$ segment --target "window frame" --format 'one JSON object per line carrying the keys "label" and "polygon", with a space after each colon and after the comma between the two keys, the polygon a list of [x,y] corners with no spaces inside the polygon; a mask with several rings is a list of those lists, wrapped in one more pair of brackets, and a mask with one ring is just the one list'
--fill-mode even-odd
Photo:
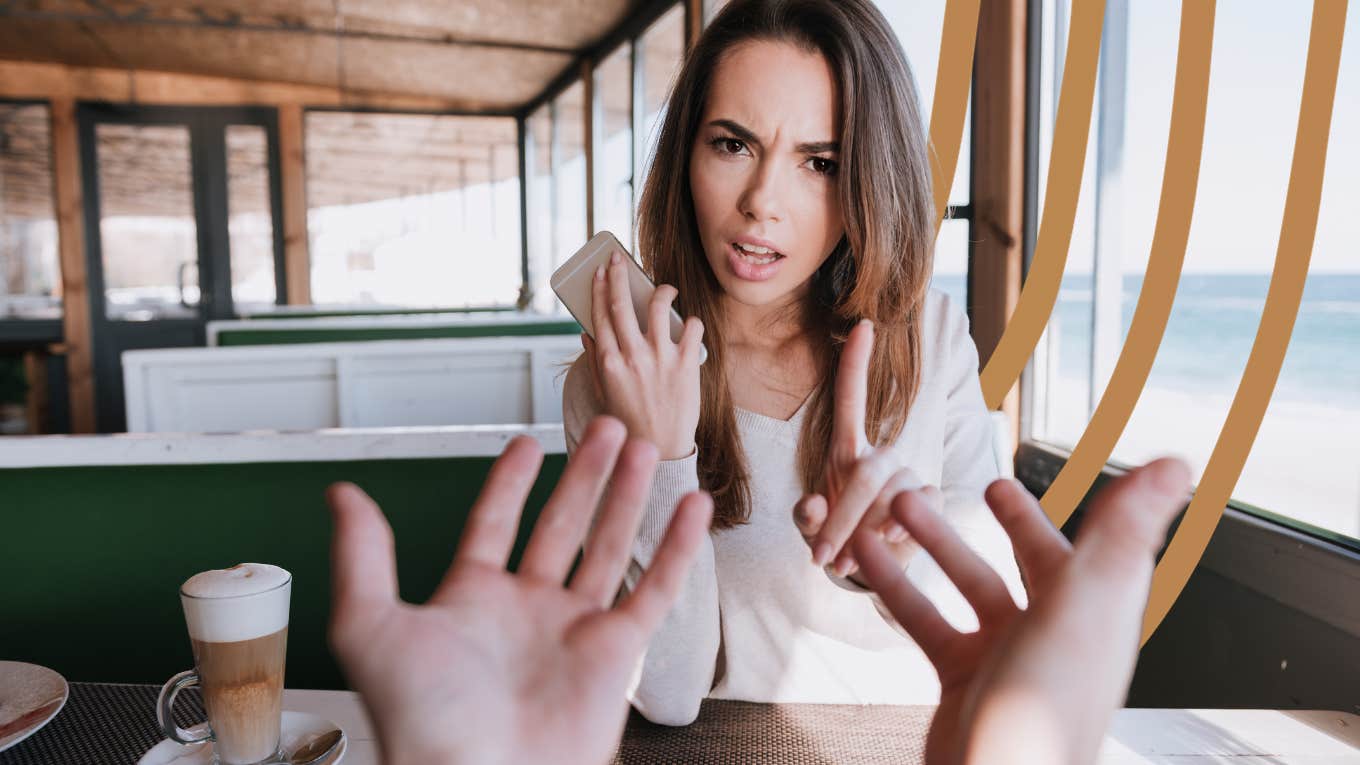
{"label": "window frame", "polygon": [[[1096,234],[1094,238],[1092,321],[1092,342],[1089,381],[1092,409],[1099,400],[1096,389],[1100,366],[1097,357],[1104,353],[1110,369],[1123,343],[1119,333],[1119,308],[1114,308],[1114,343],[1111,348],[1108,330],[1103,335],[1094,324],[1100,320],[1098,272],[1103,261],[1116,263],[1114,279],[1116,297],[1122,292],[1122,275],[1117,266],[1120,255],[1117,240],[1102,247],[1101,229],[1110,227],[1115,212],[1103,208],[1100,191],[1102,184],[1102,159],[1110,163],[1118,154],[1103,144],[1113,141],[1123,142],[1128,40],[1128,0],[1113,0],[1111,7],[1123,11],[1112,14],[1107,11],[1097,83],[1096,144],[1087,151],[1096,151]],[[1043,17],[1045,0],[1026,0],[1027,40],[1025,84],[1026,122],[1024,175],[1024,231],[1022,255],[1022,285],[1033,259],[1039,221],[1040,153],[1044,28]],[[1232,496],[1225,507],[1266,524],[1334,548],[1360,554],[1360,539],[1312,524]],[[1053,452],[1065,464],[1070,448],[1036,437],[1035,404],[1038,383],[1032,354],[1020,379],[1020,441]],[[1112,44],[1126,54],[1121,66],[1107,68],[1106,47]],[[1130,470],[1133,466],[1115,458],[1106,461],[1105,472]],[[1055,7],[1070,7],[1072,0],[1051,0]],[[1055,50],[1061,50],[1064,40],[1054,40]],[[1112,130],[1104,129],[1117,120]],[[1109,321],[1109,310],[1103,320]]]}

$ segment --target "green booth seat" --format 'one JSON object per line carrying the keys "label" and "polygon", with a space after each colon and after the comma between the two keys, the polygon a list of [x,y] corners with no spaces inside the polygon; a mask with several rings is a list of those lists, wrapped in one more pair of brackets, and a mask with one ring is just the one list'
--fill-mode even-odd
{"label": "green booth seat", "polygon": [[416,603],[429,597],[446,570],[469,510],[493,460],[515,434],[529,433],[545,444],[545,464],[527,504],[512,562],[517,561],[531,526],[566,463],[560,426],[500,426],[171,436],[19,437],[0,441],[0,484],[4,518],[0,545],[0,658],[50,666],[72,681],[161,682],[193,663],[178,596],[178,586],[194,572],[251,561],[275,563],[294,575],[286,683],[296,688],[344,688],[344,682],[327,646],[330,523],[322,492],[332,481],[353,481],[370,493],[384,509],[396,536],[401,596]]}
{"label": "green booth seat", "polygon": [[209,346],[227,346],[396,340],[549,335],[578,335],[583,329],[572,317],[511,313],[485,313],[481,314],[427,314],[326,316],[299,318],[255,318],[242,320],[209,322],[207,330]]}

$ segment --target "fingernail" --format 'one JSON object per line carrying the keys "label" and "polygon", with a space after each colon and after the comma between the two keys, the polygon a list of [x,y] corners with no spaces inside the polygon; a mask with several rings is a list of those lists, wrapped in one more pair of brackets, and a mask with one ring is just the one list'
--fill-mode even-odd
{"label": "fingernail", "polygon": [[868,318],[863,318],[859,323],[861,326],[866,325],[873,327],[873,321]]}
{"label": "fingernail", "polygon": [[821,566],[827,565],[830,561],[833,551],[829,543],[818,543],[814,550],[813,559],[814,564]]}
{"label": "fingernail", "polygon": [[907,532],[901,525],[894,523],[889,529],[886,535],[887,540],[894,543],[898,543],[904,541],[908,536]]}
{"label": "fingernail", "polygon": [[594,274],[594,278],[598,281],[603,279],[605,271],[605,269],[603,265],[597,267]]}
{"label": "fingernail", "polygon": [[841,559],[836,565],[835,570],[837,575],[841,577],[847,576],[851,570],[854,564],[850,559]]}
{"label": "fingernail", "polygon": [[621,255],[616,251],[611,254],[610,261],[611,265],[618,265],[621,261]]}

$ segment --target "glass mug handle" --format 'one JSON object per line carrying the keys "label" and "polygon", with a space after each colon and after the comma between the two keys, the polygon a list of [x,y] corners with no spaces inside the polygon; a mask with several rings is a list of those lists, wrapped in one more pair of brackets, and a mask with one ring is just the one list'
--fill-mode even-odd
{"label": "glass mug handle", "polygon": [[157,719],[163,733],[171,740],[184,745],[194,744],[206,741],[212,738],[212,733],[209,728],[200,737],[192,738],[190,732],[180,728],[174,722],[172,712],[174,703],[179,692],[183,689],[199,685],[200,679],[196,670],[186,670],[172,677],[162,688],[157,701]]}

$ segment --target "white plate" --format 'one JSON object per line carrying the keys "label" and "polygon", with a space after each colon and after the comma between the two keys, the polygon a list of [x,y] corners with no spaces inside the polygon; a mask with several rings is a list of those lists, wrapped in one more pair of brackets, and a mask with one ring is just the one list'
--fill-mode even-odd
{"label": "white plate", "polygon": [[0,751],[4,751],[32,735],[58,714],[67,700],[69,689],[63,677],[55,671],[33,664],[10,661],[0,661]]}
{"label": "white plate", "polygon": [[[185,745],[166,739],[147,751],[138,762],[138,765],[210,765],[212,761],[212,741],[189,745]],[[282,713],[281,743],[283,751],[289,751],[307,739],[341,727],[337,724],[316,715],[286,710]],[[330,757],[321,761],[320,765],[337,765],[343,758],[348,746],[348,737],[342,735],[341,744]],[[196,726],[187,730],[195,735],[202,732],[204,726]]]}

